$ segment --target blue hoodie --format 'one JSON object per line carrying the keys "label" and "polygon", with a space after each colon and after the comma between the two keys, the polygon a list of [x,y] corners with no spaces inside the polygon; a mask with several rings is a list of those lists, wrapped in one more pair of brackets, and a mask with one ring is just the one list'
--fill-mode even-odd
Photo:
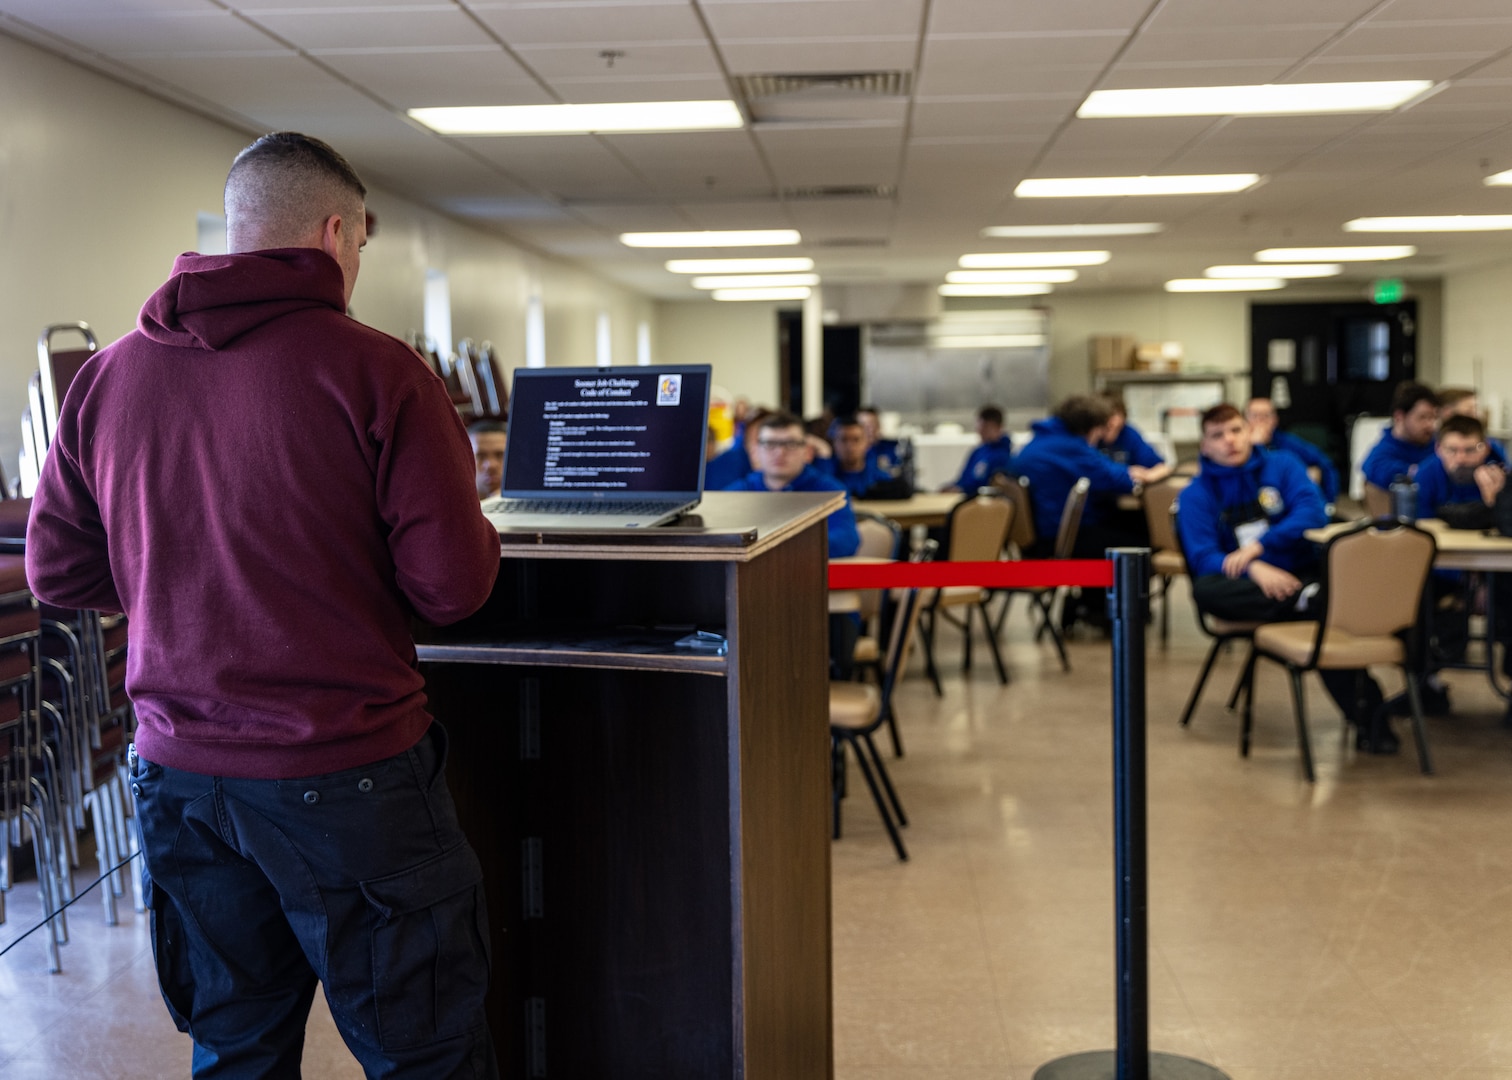
{"label": "blue hoodie", "polygon": [[1382,437],[1367,455],[1361,466],[1365,481],[1387,490],[1397,476],[1413,477],[1418,466],[1428,459],[1436,456],[1433,441],[1420,445],[1394,437],[1389,424],[1384,427]]}
{"label": "blue hoodie", "polygon": [[1268,452],[1287,452],[1293,454],[1307,467],[1317,468],[1320,473],[1320,486],[1326,503],[1333,503],[1337,501],[1339,490],[1339,475],[1331,459],[1320,449],[1312,443],[1294,434],[1277,430],[1273,434],[1269,444],[1258,448]]}
{"label": "blue hoodie", "polygon": [[1098,448],[1101,453],[1117,464],[1138,466],[1152,468],[1162,465],[1165,461],[1158,451],[1146,441],[1140,433],[1126,422],[1117,438],[1110,443],[1101,444]]}
{"label": "blue hoodie", "polygon": [[841,469],[838,457],[817,459],[812,463],[815,471],[839,482],[847,491],[852,498],[861,498],[867,490],[875,485],[893,479],[892,475],[870,457],[866,459],[861,470],[850,473]]}
{"label": "blue hoodie", "polygon": [[[1028,479],[1036,533],[1040,538],[1056,537],[1065,501],[1077,480],[1084,476],[1091,481],[1089,496],[1113,496],[1133,492],[1135,485],[1127,467],[1110,461],[1090,445],[1084,437],[1071,434],[1060,420],[1054,417],[1032,423],[1033,438],[1015,459],[1015,471]],[[1102,508],[1095,499],[1089,498],[1082,516],[1082,526],[1095,525],[1102,516]]]}
{"label": "blue hoodie", "polygon": [[984,443],[976,447],[968,457],[954,486],[969,494],[990,483],[994,474],[1014,474],[1012,442],[1009,435],[1005,434],[991,443]]}
{"label": "blue hoodie", "polygon": [[[1466,503],[1481,503],[1483,499],[1480,489],[1473,479],[1468,483],[1456,483],[1445,467],[1441,458],[1436,454],[1420,466],[1415,477],[1418,488],[1417,513],[1420,518],[1437,518],[1439,508],[1445,504]],[[1489,456],[1487,462],[1492,462]]]}
{"label": "blue hoodie", "polygon": [[[832,558],[853,556],[859,549],[861,539],[848,493],[844,506],[830,514],[827,521],[829,544],[828,554]],[[845,491],[839,482],[818,472],[809,464],[794,480],[781,490],[806,492],[821,491]],[[763,474],[754,470],[739,481],[724,490],[763,492],[768,491]]]}
{"label": "blue hoodie", "polygon": [[1262,539],[1262,561],[1293,573],[1311,567],[1317,560],[1315,545],[1304,538],[1305,531],[1328,524],[1328,517],[1319,489],[1308,477],[1302,463],[1290,454],[1253,452],[1242,466],[1223,466],[1204,459],[1199,474],[1180,494],[1178,524],[1189,571],[1194,578],[1222,573],[1223,558],[1240,547],[1234,526],[1263,514],[1269,525]]}

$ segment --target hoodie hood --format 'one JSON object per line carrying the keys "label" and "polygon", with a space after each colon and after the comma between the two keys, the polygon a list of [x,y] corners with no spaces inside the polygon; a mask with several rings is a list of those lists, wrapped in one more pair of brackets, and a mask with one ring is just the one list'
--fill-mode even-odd
{"label": "hoodie hood", "polygon": [[1220,505],[1229,506],[1242,504],[1255,499],[1261,489],[1261,474],[1265,464],[1265,454],[1253,447],[1245,463],[1235,466],[1226,466],[1204,458],[1201,464],[1201,476],[1214,492]]}
{"label": "hoodie hood", "polygon": [[1035,436],[1066,436],[1070,434],[1061,420],[1055,416],[1031,422],[1031,430]]}
{"label": "hoodie hood", "polygon": [[138,318],[138,329],[152,341],[169,346],[218,350],[247,332],[292,312],[325,306],[345,314],[344,277],[337,261],[315,248],[288,248],[224,255],[181,254],[175,261],[172,276],[145,304]]}

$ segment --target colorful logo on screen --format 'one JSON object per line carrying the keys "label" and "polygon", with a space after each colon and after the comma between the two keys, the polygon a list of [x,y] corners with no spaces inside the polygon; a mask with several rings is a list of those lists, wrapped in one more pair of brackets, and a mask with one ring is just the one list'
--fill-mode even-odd
{"label": "colorful logo on screen", "polygon": [[661,377],[658,383],[656,404],[660,406],[677,406],[680,402],[682,376],[678,374],[668,374]]}

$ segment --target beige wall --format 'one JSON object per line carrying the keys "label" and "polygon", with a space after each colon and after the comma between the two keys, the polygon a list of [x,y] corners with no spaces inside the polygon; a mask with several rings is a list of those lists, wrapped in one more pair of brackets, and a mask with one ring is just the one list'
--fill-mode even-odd
{"label": "beige wall", "polygon": [[711,363],[714,383],[735,398],[744,397],[759,405],[776,406],[780,400],[778,357],[778,304],[754,302],[658,301],[651,359],[657,364]]}
{"label": "beige wall", "polygon": [[1512,260],[1468,272],[1448,275],[1444,281],[1445,309],[1443,383],[1455,385],[1476,385],[1493,406],[1497,405],[1490,426],[1503,432],[1512,426]]}
{"label": "beige wall", "polygon": [[[36,369],[36,336],[46,324],[85,320],[105,345],[133,328],[142,301],[167,278],[175,255],[195,248],[198,213],[220,214],[225,169],[251,137],[164,103],[0,34],[0,463],[14,480],[27,379]],[[368,198],[379,229],[367,248],[352,305],[357,318],[397,336],[422,327],[424,277],[428,266],[448,272],[454,337],[493,340],[507,369],[524,365],[524,306],[533,286],[539,289],[546,314],[546,353],[550,364],[594,363],[598,313],[610,312],[615,363],[634,364],[637,323],[655,320],[652,301],[572,265],[544,258],[375,188]]]}

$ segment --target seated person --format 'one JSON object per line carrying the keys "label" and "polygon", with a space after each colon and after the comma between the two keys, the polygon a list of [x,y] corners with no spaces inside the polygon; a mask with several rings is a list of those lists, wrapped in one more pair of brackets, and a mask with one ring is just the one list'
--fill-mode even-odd
{"label": "seated person", "polygon": [[[1481,409],[1478,397],[1478,391],[1472,387],[1441,387],[1437,393],[1439,404],[1439,423],[1454,415],[1474,417],[1484,425],[1488,422]],[[1508,464],[1505,448],[1500,441],[1492,438],[1488,434],[1485,440],[1488,448],[1488,460],[1504,466]]]}
{"label": "seated person", "polygon": [[[1033,437],[1016,458],[1014,471],[1027,480],[1037,540],[1029,553],[1033,557],[1049,557],[1053,552],[1064,505],[1078,478],[1087,477],[1091,483],[1072,555],[1078,558],[1102,558],[1107,547],[1148,546],[1149,540],[1142,515],[1118,515],[1114,503],[1118,495],[1131,493],[1151,472],[1140,466],[1114,464],[1095,448],[1106,436],[1111,409],[1103,398],[1080,395],[1065,399],[1052,417],[1032,424]],[[1081,612],[1066,622],[1080,616],[1096,627],[1107,625],[1105,590],[1082,589]]]}
{"label": "seated person", "polygon": [[479,419],[468,425],[468,432],[474,453],[476,470],[475,479],[477,492],[480,498],[485,500],[499,495],[501,491],[506,440],[506,423],[496,419]]}
{"label": "seated person", "polygon": [[1433,456],[1438,404],[1437,396],[1428,386],[1412,381],[1404,381],[1394,389],[1391,406],[1392,420],[1362,463],[1361,467],[1365,481],[1387,491],[1398,476],[1412,478],[1420,464]]}
{"label": "seated person", "polygon": [[847,416],[837,419],[831,430],[833,453],[832,457],[814,460],[814,469],[838,481],[853,498],[862,498],[867,490],[878,484],[892,480],[892,476],[870,457],[865,429],[856,416]]}
{"label": "seated person", "polygon": [[737,423],[735,440],[729,448],[705,463],[705,490],[722,490],[750,475],[753,468],[752,452],[759,425],[766,416],[771,415],[770,410],[758,409],[747,418],[743,425]]}
{"label": "seated person", "polygon": [[[802,420],[787,412],[770,413],[751,427],[757,469],[725,490],[761,492],[802,491],[845,491],[839,482],[818,472],[810,463],[812,454]],[[829,616],[831,673],[834,678],[848,679],[854,667],[854,649],[860,630],[859,618],[853,614]],[[848,493],[844,505],[828,517],[828,555],[832,558],[852,556],[859,550],[860,537]]]}
{"label": "seated person", "polygon": [[1169,476],[1173,468],[1143,437],[1127,420],[1127,409],[1122,396],[1107,393],[1103,398],[1110,410],[1107,432],[1097,448],[1105,456],[1117,464],[1138,466],[1146,470],[1145,483],[1154,483]]}
{"label": "seated person", "polygon": [[981,442],[967,458],[956,481],[941,488],[942,491],[974,492],[979,488],[989,485],[995,475],[1013,473],[1013,451],[1011,437],[1004,432],[1004,417],[1001,409],[991,404],[978,409],[975,430]]}
{"label": "seated person", "polygon": [[1337,502],[1340,481],[1337,469],[1326,453],[1305,439],[1278,429],[1278,412],[1269,398],[1257,397],[1250,400],[1245,409],[1245,416],[1250,428],[1252,445],[1257,449],[1268,452],[1287,452],[1298,458],[1304,466],[1317,469],[1319,474],[1318,484],[1326,504],[1331,506]]}
{"label": "seated person", "polygon": [[[1235,406],[1226,403],[1209,408],[1201,417],[1201,470],[1181,495],[1178,526],[1192,581],[1193,597],[1201,611],[1225,620],[1269,622],[1305,618],[1317,591],[1317,549],[1303,534],[1329,523],[1320,492],[1307,476],[1301,462],[1289,454],[1262,454],[1252,448],[1247,421]],[[1341,711],[1357,725],[1357,747],[1371,753],[1393,753],[1397,748],[1378,684],[1366,674],[1363,701],[1356,704],[1356,670],[1320,671],[1324,684]]]}
{"label": "seated person", "polygon": [[[1417,473],[1419,516],[1443,518],[1451,526],[1478,529],[1492,527],[1495,501],[1508,481],[1504,467],[1490,460],[1483,424],[1476,416],[1453,414],[1443,420],[1437,438],[1435,456],[1422,464]],[[1429,580],[1435,660],[1453,663],[1463,658],[1469,635],[1469,603],[1464,594],[1465,575],[1459,572],[1435,570]],[[1507,644],[1506,618],[1512,610],[1512,576],[1493,575],[1499,626],[1494,636]],[[1435,672],[1429,675],[1423,697],[1424,710],[1433,713],[1448,712],[1448,692]],[[1503,648],[1502,674],[1512,676],[1512,653]],[[1392,700],[1393,711],[1403,715],[1409,711],[1404,697]]]}
{"label": "seated person", "polygon": [[855,416],[863,427],[867,441],[867,459],[885,472],[891,474],[900,466],[898,441],[894,439],[885,439],[881,437],[879,411],[873,406],[862,406],[856,410]]}

